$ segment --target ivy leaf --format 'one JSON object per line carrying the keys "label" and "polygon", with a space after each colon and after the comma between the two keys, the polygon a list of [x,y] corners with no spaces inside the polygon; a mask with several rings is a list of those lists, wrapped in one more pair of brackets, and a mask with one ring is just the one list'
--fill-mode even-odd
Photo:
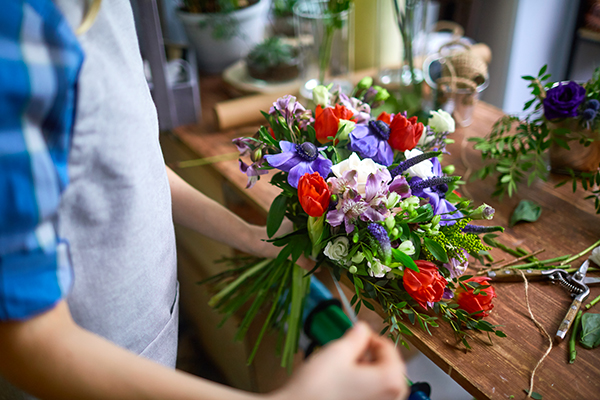
{"label": "ivy leaf", "polygon": [[268,213],[266,226],[267,226],[267,233],[269,237],[273,237],[281,225],[284,218],[287,205],[287,197],[281,194],[275,198],[270,208]]}
{"label": "ivy leaf", "polygon": [[436,259],[442,262],[447,263],[449,262],[447,254],[444,248],[438,243],[426,237],[424,239],[424,243],[427,248]]}
{"label": "ivy leaf", "polygon": [[522,200],[512,213],[509,224],[510,228],[520,221],[534,222],[538,220],[541,214],[542,210],[540,205],[532,201],[526,200]]}
{"label": "ivy leaf", "polygon": [[594,313],[586,313],[581,317],[582,329],[580,342],[585,348],[591,349],[600,346],[600,314]]}

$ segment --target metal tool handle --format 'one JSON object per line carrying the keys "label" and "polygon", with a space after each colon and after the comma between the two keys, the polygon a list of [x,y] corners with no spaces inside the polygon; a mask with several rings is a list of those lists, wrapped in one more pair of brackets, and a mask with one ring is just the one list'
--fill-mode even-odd
{"label": "metal tool handle", "polygon": [[581,306],[582,302],[579,298],[575,298],[572,303],[566,315],[560,325],[555,337],[556,342],[560,343],[565,337]]}
{"label": "metal tool handle", "polygon": [[[493,281],[506,282],[519,282],[524,281],[518,269],[511,268],[507,268],[488,272],[488,277],[492,278]],[[547,277],[543,272],[543,270],[527,269],[529,270],[523,270],[524,275],[526,276],[528,280],[535,280],[546,279]]]}

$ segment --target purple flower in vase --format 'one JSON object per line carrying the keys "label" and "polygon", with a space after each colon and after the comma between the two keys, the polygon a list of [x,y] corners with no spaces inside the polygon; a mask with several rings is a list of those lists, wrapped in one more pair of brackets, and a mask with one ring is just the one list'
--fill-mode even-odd
{"label": "purple flower in vase", "polygon": [[280,141],[280,145],[282,152],[278,154],[264,156],[265,160],[273,167],[289,173],[288,178],[288,183],[297,189],[299,180],[306,172],[310,174],[317,172],[325,179],[330,172],[332,164],[333,163],[318,152],[323,148],[318,148],[313,144],[309,142],[305,142],[301,144],[296,144],[286,141]]}
{"label": "purple flower in vase", "polygon": [[377,163],[386,166],[392,165],[393,160],[393,151],[387,140],[389,140],[390,128],[384,121],[372,120],[366,125],[356,125],[354,129],[349,135],[350,139],[349,149],[364,158],[370,158]]}
{"label": "purple flower in vase", "polygon": [[585,99],[586,91],[582,86],[570,80],[568,83],[560,83],[553,87],[547,90],[546,97],[543,101],[544,114],[546,119],[549,120],[561,118],[577,117],[579,107]]}

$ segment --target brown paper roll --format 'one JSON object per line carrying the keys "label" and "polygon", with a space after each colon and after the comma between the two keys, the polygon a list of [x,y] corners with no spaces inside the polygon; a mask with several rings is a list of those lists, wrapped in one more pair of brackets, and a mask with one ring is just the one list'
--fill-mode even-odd
{"label": "brown paper roll", "polygon": [[219,130],[225,130],[246,125],[264,123],[265,120],[260,111],[262,110],[267,112],[272,105],[278,98],[288,94],[294,94],[289,92],[252,95],[225,101],[217,103],[214,108],[216,118]]}

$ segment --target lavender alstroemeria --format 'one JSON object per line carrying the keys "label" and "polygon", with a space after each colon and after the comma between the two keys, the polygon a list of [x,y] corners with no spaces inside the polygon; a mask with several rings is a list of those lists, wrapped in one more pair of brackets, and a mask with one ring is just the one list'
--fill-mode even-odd
{"label": "lavender alstroemeria", "polygon": [[304,108],[304,106],[297,101],[295,96],[289,95],[285,95],[277,100],[269,110],[269,115],[276,115],[279,111],[286,121],[287,125],[291,128],[295,122],[299,123],[301,128],[304,128],[311,120],[311,111]]}
{"label": "lavender alstroemeria", "polygon": [[338,96],[334,104],[340,104],[350,110],[353,114],[353,120],[357,125],[366,124],[370,119],[371,108],[368,103],[364,103],[358,99],[353,97],[348,97],[345,93],[339,92]]}
{"label": "lavender alstroemeria", "polygon": [[450,272],[450,278],[453,279],[463,275],[466,270],[468,266],[468,254],[464,249],[462,250],[463,256],[462,260],[457,258],[451,258],[448,263],[444,263],[443,266],[445,268]]}
{"label": "lavender alstroemeria", "polygon": [[388,169],[377,170],[376,174],[370,174],[367,179],[365,190],[364,200],[368,207],[360,217],[364,221],[384,221],[389,215],[389,211],[387,207],[387,196],[389,192],[388,184],[391,179]]}
{"label": "lavender alstroemeria", "polygon": [[325,179],[329,174],[332,166],[332,162],[318,152],[324,148],[317,148],[314,144],[307,142],[300,144],[296,144],[286,141],[280,141],[280,145],[282,153],[264,156],[265,160],[273,167],[289,173],[288,178],[288,183],[297,189],[299,180],[305,173],[312,173],[317,172]]}
{"label": "lavender alstroemeria", "polygon": [[246,188],[248,189],[253,187],[258,180],[260,175],[268,174],[268,171],[259,169],[262,165],[263,160],[262,159],[249,165],[245,164],[240,158],[239,163],[240,171],[246,174],[248,178],[248,180]]}
{"label": "lavender alstroemeria", "polygon": [[394,192],[400,195],[401,199],[404,199],[409,197],[412,195],[410,187],[405,177],[401,175],[397,175],[393,180],[389,186],[389,191]]}
{"label": "lavender alstroemeria", "polygon": [[382,121],[371,120],[367,125],[356,125],[354,129],[349,135],[350,139],[349,149],[363,158],[371,158],[377,163],[386,166],[392,165],[394,155],[391,147],[388,142],[390,130],[388,125]]}
{"label": "lavender alstroemeria", "polygon": [[359,217],[368,209],[368,205],[355,190],[347,190],[339,200],[336,208],[328,212],[326,218],[328,223],[332,226],[336,227],[344,223],[346,233],[352,233],[354,230],[354,224]]}

